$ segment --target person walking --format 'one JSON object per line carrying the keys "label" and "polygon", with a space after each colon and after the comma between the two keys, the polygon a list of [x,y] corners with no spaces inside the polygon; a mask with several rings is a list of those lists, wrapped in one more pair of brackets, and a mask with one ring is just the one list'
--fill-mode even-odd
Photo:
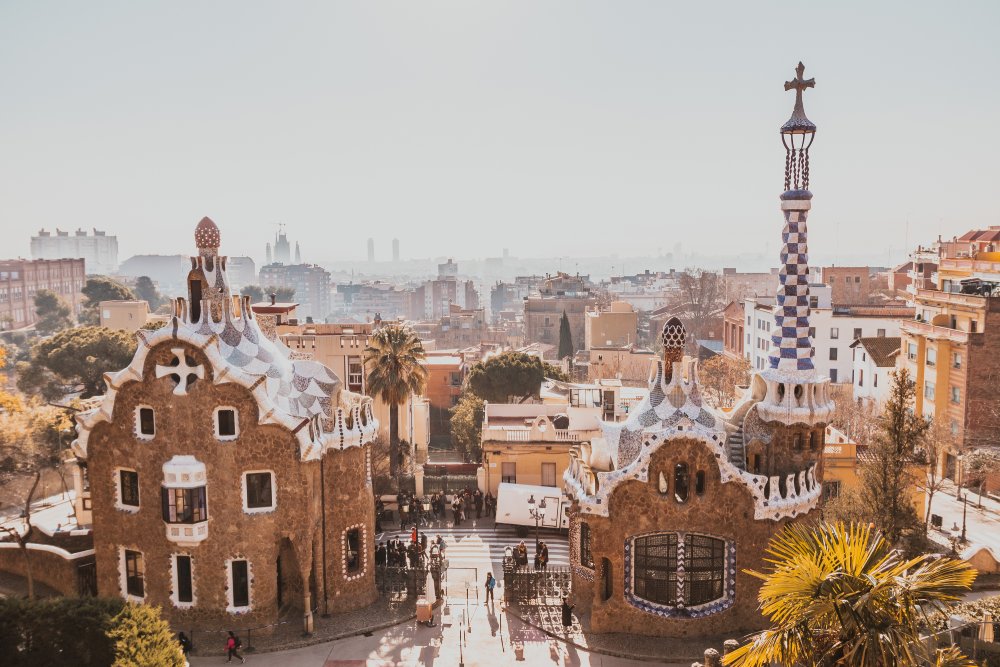
{"label": "person walking", "polygon": [[494,510],[495,500],[491,492],[488,492],[484,500],[484,503],[486,511],[486,516],[489,517],[493,515]]}
{"label": "person walking", "polygon": [[549,554],[547,544],[541,541],[536,557],[536,569],[546,570],[549,559]]}
{"label": "person walking", "polygon": [[562,623],[564,627],[564,631],[568,633],[570,628],[573,624],[572,613],[574,606],[569,604],[568,596],[564,596],[562,602]]}
{"label": "person walking", "polygon": [[486,592],[485,602],[493,603],[494,599],[494,589],[496,584],[496,580],[493,576],[492,572],[489,572],[488,571],[485,584]]}
{"label": "person walking", "polygon": [[476,513],[476,518],[478,519],[482,518],[483,502],[483,496],[480,490],[478,488],[474,494],[474,502]]}
{"label": "person walking", "polygon": [[233,631],[228,631],[228,636],[226,640],[227,662],[232,662],[233,657],[240,658],[241,663],[245,663],[245,658],[240,655],[238,651],[242,644],[240,638],[233,633]]}
{"label": "person walking", "polygon": [[181,646],[182,652],[186,661],[188,655],[192,649],[192,645],[190,640],[183,631],[178,634],[178,642]]}

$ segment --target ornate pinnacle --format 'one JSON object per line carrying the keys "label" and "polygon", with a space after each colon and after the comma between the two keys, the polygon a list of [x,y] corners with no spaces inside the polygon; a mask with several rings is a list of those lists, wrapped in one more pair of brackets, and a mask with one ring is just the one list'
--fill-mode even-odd
{"label": "ornate pinnacle", "polygon": [[818,128],[805,116],[802,93],[805,89],[815,87],[815,78],[804,79],[804,64],[800,61],[796,69],[796,76],[793,80],[785,82],[784,87],[786,91],[794,89],[796,93],[795,105],[791,117],[781,128],[782,133],[798,134],[813,133]]}

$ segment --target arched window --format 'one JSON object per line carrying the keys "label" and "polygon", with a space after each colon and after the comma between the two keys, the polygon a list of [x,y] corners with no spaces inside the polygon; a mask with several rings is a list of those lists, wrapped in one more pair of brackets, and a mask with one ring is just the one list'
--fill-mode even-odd
{"label": "arched window", "polygon": [[674,492],[676,501],[683,503],[688,499],[689,493],[689,476],[688,465],[685,463],[679,463],[675,465],[674,480]]}
{"label": "arched window", "polygon": [[795,433],[793,437],[793,446],[796,451],[802,451],[802,437],[801,433]]}
{"label": "arched window", "polygon": [[809,438],[809,449],[814,451],[817,447],[817,435],[815,431],[810,431]]}
{"label": "arched window", "polygon": [[660,533],[635,537],[632,544],[630,565],[631,577],[626,573],[626,587],[632,586],[627,595],[660,605],[684,610],[714,602],[726,597],[725,584],[729,564],[726,541],[705,535],[677,533]]}
{"label": "arched window", "polygon": [[601,597],[602,601],[609,600],[613,594],[613,567],[609,559],[605,558],[602,558],[602,565],[601,572],[602,578]]}
{"label": "arched window", "polygon": [[585,567],[593,569],[594,567],[591,545],[591,538],[589,524],[585,523],[580,523],[579,555],[579,562]]}

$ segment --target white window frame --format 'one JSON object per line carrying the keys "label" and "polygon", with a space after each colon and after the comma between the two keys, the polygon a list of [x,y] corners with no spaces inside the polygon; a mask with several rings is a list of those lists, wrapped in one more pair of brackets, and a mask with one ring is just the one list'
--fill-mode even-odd
{"label": "white window frame", "polygon": [[123,471],[132,472],[138,474],[137,469],[123,466],[117,466],[113,468],[114,479],[115,495],[114,502],[116,509],[130,513],[138,513],[141,507],[142,499],[142,495],[140,490],[139,506],[127,505],[122,502],[121,473]]}
{"label": "white window frame", "polygon": [[[215,408],[213,412],[213,428],[216,439],[222,441],[233,441],[239,438],[240,432],[240,425],[239,412],[234,406],[223,405]],[[231,410],[234,414],[234,425],[235,427],[233,435],[221,435],[220,430],[219,413],[223,410]]]}
{"label": "white window frame", "polygon": [[[136,547],[119,546],[119,580],[121,596],[124,600],[140,603],[145,602],[148,583],[145,576],[146,570],[145,553]],[[128,592],[127,582],[126,551],[133,551],[138,553],[142,556],[143,564],[143,590],[144,594],[141,598]]]}
{"label": "white window frame", "polygon": [[[253,609],[253,594],[254,596],[253,583],[254,580],[252,563],[248,557],[238,556],[226,560],[224,564],[227,586],[226,585],[227,606],[226,610],[228,613],[237,614],[247,613]],[[241,560],[247,562],[248,592],[248,605],[239,607],[234,606],[234,587],[232,566],[233,562]]]}
{"label": "white window frame", "polygon": [[[137,438],[148,441],[154,439],[156,434],[157,429],[156,424],[157,420],[156,415],[156,411],[151,405],[145,404],[141,404],[136,406],[134,414],[134,430]],[[153,411],[153,434],[144,434],[141,430],[141,423],[140,410],[143,409],[149,409]]]}
{"label": "white window frame", "polygon": [[[242,504],[244,513],[249,514],[257,514],[270,513],[276,511],[277,501],[277,494],[276,475],[273,470],[249,470],[243,472],[241,478]],[[272,492],[271,505],[267,507],[251,508],[248,505],[248,496],[247,475],[252,474],[266,474],[271,475],[271,486]]]}
{"label": "white window frame", "polygon": [[[363,524],[356,524],[345,528],[342,534],[341,555],[343,576],[345,581],[353,581],[361,578],[366,574],[368,562],[368,551],[366,548],[368,538],[367,533],[367,527]],[[359,561],[359,566],[357,570],[352,572],[348,570],[347,555],[347,539],[348,533],[353,530],[357,530],[359,534],[359,551],[358,555]]]}
{"label": "white window frame", "polygon": [[[176,552],[171,554],[170,562],[171,564],[171,580],[172,584],[170,598],[172,603],[175,607],[184,609],[194,607],[197,601],[197,596],[195,584],[195,566],[193,554]],[[189,558],[191,563],[191,582],[192,600],[189,602],[183,602],[179,600],[179,586],[177,560],[178,555]]]}

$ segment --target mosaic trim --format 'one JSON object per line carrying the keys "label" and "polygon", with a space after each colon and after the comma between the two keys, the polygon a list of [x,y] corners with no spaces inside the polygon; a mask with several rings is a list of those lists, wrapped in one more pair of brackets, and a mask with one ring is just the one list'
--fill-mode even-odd
{"label": "mosaic trim", "polygon": [[[342,570],[344,581],[348,582],[360,579],[365,576],[367,570],[368,560],[368,542],[367,529],[364,524],[355,524],[345,528],[342,534],[341,553]],[[347,536],[350,531],[357,529],[359,533],[359,552],[360,568],[355,572],[349,574],[347,559]]]}
{"label": "mosaic trim", "polygon": [[[630,536],[624,546],[624,598],[627,603],[647,613],[666,618],[685,619],[695,619],[702,618],[722,612],[734,604],[736,593],[736,543],[718,536],[705,533],[692,533],[669,531],[641,534]],[[678,562],[678,600],[682,597],[685,578],[684,569],[684,539],[687,534],[698,535],[721,540],[725,543],[725,553],[726,561],[724,567],[723,596],[706,604],[688,607],[682,604],[674,606],[657,603],[641,598],[634,594],[634,583],[632,565],[634,542],[636,538],[674,533],[678,536],[677,558]]]}

